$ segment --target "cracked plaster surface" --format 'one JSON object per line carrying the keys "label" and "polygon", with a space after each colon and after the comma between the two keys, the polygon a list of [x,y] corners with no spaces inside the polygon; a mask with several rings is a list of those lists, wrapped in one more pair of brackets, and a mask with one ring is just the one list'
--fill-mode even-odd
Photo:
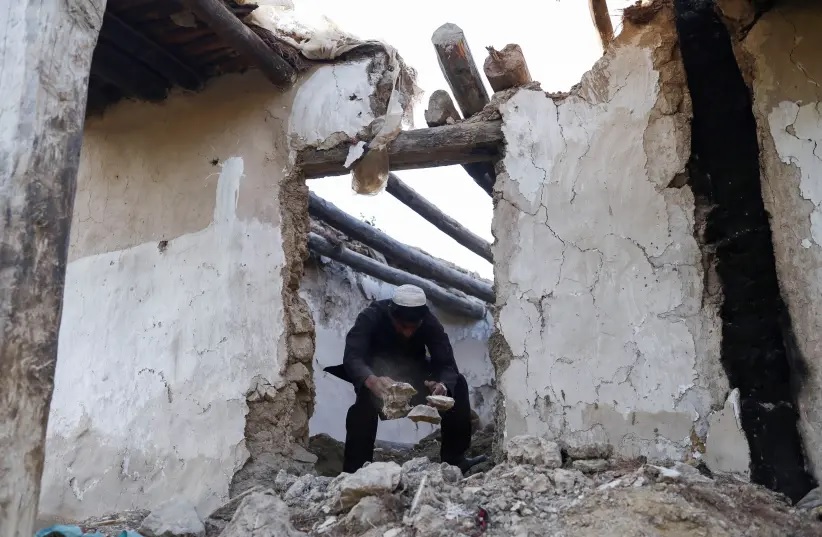
{"label": "cracked plaster surface", "polygon": [[800,361],[793,365],[800,389],[799,398],[800,429],[813,473],[818,479],[822,473],[822,311],[822,187],[822,64],[820,58],[822,35],[818,30],[822,22],[822,7],[809,2],[792,1],[783,3],[764,14],[737,46],[737,55],[748,68],[748,81],[752,88],[754,113],[757,121],[760,145],[763,200],[771,218],[771,228],[781,293],[788,305]]}
{"label": "cracked plaster surface", "polygon": [[703,271],[700,251],[694,236],[694,199],[689,187],[667,188],[684,169],[689,156],[688,106],[682,87],[682,65],[673,55],[675,33],[667,27],[640,32],[607,53],[569,97],[553,100],[540,91],[522,90],[501,106],[506,151],[497,185],[499,197],[494,218],[498,327],[513,354],[506,370],[498,373],[505,407],[505,437],[526,433],[545,435],[576,445],[598,440],[611,443],[620,455],[679,459],[691,454],[691,432],[705,438],[709,411],[722,405],[727,387],[719,361],[720,325],[715,307],[703,301]]}

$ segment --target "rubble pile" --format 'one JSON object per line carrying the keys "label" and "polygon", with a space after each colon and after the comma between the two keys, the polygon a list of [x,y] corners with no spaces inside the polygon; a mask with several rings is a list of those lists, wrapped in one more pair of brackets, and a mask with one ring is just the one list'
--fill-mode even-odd
{"label": "rubble pile", "polygon": [[[591,536],[822,536],[822,526],[815,511],[822,503],[818,490],[793,509],[784,498],[764,488],[727,477],[712,477],[685,462],[662,466],[640,462],[609,459],[610,450],[606,445],[563,450],[555,443],[542,438],[523,436],[508,441],[507,460],[485,472],[464,477],[458,468],[419,457],[401,464],[391,461],[370,463],[355,473],[332,477],[312,475],[293,476],[282,470],[270,486],[258,486],[247,490],[204,520],[205,532],[185,533],[199,537],[278,537],[321,536],[335,537],[542,536],[584,537]],[[165,506],[149,516],[151,528],[199,528],[185,504],[179,501],[174,507]],[[187,521],[162,520],[178,511]]]}

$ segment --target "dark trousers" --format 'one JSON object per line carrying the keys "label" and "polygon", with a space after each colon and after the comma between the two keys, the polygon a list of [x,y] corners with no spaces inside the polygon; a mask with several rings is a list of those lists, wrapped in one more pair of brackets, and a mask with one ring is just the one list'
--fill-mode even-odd
{"label": "dark trousers", "polygon": [[[366,463],[372,461],[379,419],[379,399],[375,398],[364,385],[358,392],[356,402],[349,408],[346,419],[346,436],[343,471],[352,474]],[[469,447],[471,439],[471,413],[468,386],[465,378],[459,374],[454,393],[448,395],[455,399],[455,404],[449,411],[441,412],[441,460],[450,464],[458,464]],[[401,379],[412,384],[418,392],[411,401],[412,405],[425,404],[425,397],[430,393],[422,382]]]}

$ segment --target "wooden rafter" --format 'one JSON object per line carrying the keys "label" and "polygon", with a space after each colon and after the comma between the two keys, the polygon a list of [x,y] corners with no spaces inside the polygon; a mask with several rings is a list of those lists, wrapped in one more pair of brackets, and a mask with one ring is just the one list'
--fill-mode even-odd
{"label": "wooden rafter", "polygon": [[588,0],[592,20],[598,32],[603,50],[604,52],[614,37],[613,28],[610,16],[608,11],[607,0]]}
{"label": "wooden rafter", "polygon": [[325,256],[348,266],[357,271],[394,285],[412,284],[422,288],[431,302],[440,307],[453,313],[476,319],[481,319],[485,317],[486,309],[481,303],[452,293],[428,280],[382,263],[358,253],[351,251],[343,245],[335,245],[316,233],[309,233],[308,240],[309,249],[318,254]]}
{"label": "wooden rafter", "polygon": [[[388,151],[391,170],[416,169],[479,162],[493,161],[499,158],[502,141],[501,121],[488,121],[466,122],[433,128],[402,131],[389,146]],[[328,150],[307,149],[300,152],[297,158],[297,164],[307,179],[346,174],[351,171],[344,166],[351,143],[344,143]]]}

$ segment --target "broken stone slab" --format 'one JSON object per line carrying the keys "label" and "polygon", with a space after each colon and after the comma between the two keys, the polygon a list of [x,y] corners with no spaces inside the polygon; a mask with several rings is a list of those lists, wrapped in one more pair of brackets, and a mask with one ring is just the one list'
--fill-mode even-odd
{"label": "broken stone slab", "polygon": [[264,491],[251,493],[244,498],[231,521],[226,527],[220,537],[305,537],[305,533],[298,531],[292,526],[288,507],[282,500],[278,498],[273,490],[269,489]]}
{"label": "broken stone slab", "polygon": [[383,413],[388,420],[398,419],[404,417],[409,413],[411,409],[409,404],[411,399],[417,392],[413,386],[407,383],[397,382],[391,385],[386,391],[383,397]]}
{"label": "broken stone slab", "polygon": [[455,401],[453,398],[447,396],[431,395],[426,397],[426,401],[434,408],[439,411],[447,411],[454,407]]}
{"label": "broken stone slab", "polygon": [[217,509],[208,516],[204,522],[206,530],[206,537],[216,536],[220,534],[233,517],[238,507],[244,498],[248,495],[257,492],[261,492],[266,489],[260,486],[256,486],[242,492]]}
{"label": "broken stone slab", "polygon": [[151,512],[142,522],[138,531],[146,537],[205,537],[205,526],[194,506],[185,500],[175,498],[163,504]]}
{"label": "broken stone slab", "polygon": [[330,507],[332,511],[341,512],[351,508],[359,502],[364,497],[391,493],[398,487],[402,473],[401,467],[393,462],[375,462],[363,467],[353,474],[346,475],[329,485]]}
{"label": "broken stone slab", "polygon": [[416,405],[406,416],[411,420],[416,423],[422,422],[434,424],[435,425],[440,424],[441,418],[437,409],[427,405]]}
{"label": "broken stone slab", "polygon": [[536,466],[542,466],[550,468],[558,468],[562,466],[562,457],[560,449],[557,443],[541,437],[527,435],[523,435],[512,438],[508,443],[506,450],[508,458],[511,462],[522,464],[530,464]]}
{"label": "broken stone slab", "polygon": [[609,461],[602,459],[583,459],[579,460],[573,460],[572,466],[574,469],[587,474],[592,474],[606,471],[609,467]]}
{"label": "broken stone slab", "polygon": [[810,511],[817,511],[822,505],[822,487],[816,487],[809,492],[801,499],[796,503],[795,507],[798,509]]}
{"label": "broken stone slab", "polygon": [[367,496],[359,501],[351,510],[343,520],[343,524],[351,531],[359,534],[372,528],[381,526],[394,521],[395,519],[392,512],[381,498],[373,496]]}
{"label": "broken stone slab", "polygon": [[565,452],[572,460],[599,459],[608,459],[612,457],[613,449],[611,445],[604,442],[592,442],[583,444],[573,445],[563,442],[560,449]]}

